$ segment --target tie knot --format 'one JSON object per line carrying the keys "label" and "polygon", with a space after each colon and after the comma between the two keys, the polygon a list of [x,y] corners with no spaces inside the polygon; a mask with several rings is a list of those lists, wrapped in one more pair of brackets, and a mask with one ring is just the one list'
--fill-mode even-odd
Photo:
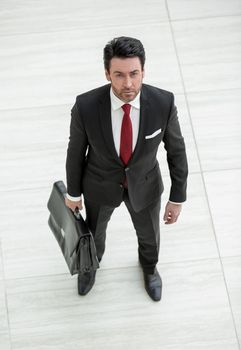
{"label": "tie knot", "polygon": [[126,104],[122,105],[122,108],[125,114],[129,115],[130,113],[131,105],[129,104]]}

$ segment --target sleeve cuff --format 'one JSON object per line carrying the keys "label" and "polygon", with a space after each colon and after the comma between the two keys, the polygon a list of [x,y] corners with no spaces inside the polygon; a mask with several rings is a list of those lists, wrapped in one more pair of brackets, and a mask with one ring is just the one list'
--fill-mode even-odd
{"label": "sleeve cuff", "polygon": [[72,201],[76,201],[76,202],[81,200],[81,196],[77,197],[70,196],[67,192],[66,196],[67,198],[68,199]]}
{"label": "sleeve cuff", "polygon": [[169,203],[180,205],[184,203],[185,202],[174,202],[169,200]]}

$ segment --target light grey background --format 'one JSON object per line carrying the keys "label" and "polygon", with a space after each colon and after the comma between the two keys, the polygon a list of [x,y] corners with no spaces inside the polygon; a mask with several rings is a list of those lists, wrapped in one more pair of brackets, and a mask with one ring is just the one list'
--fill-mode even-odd
{"label": "light grey background", "polygon": [[[77,350],[121,350],[126,347],[130,350],[240,350],[241,334],[241,241],[240,232],[241,156],[241,68],[241,0],[121,0],[89,0],[50,0],[1,0],[0,5],[0,196],[0,350]],[[181,126],[186,142],[190,170],[188,196],[178,223],[172,226],[161,225],[161,248],[158,268],[163,279],[163,300],[159,303],[152,302],[144,290],[142,273],[137,260],[137,244],[134,230],[124,205],[115,211],[108,230],[107,249],[93,289],[85,298],[77,295],[76,276],[70,276],[57,244],[47,225],[48,213],[46,206],[53,182],[65,178],[65,161],[71,109],[76,95],[105,83],[101,51],[108,40],[121,34],[140,38],[146,49],[147,58],[145,82],[175,92]],[[162,146],[158,155],[165,183],[162,212],[167,199],[170,185]]]}

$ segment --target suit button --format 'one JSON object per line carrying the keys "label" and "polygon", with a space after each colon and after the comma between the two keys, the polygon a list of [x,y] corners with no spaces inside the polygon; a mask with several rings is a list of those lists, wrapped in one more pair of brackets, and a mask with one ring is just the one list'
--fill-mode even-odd
{"label": "suit button", "polygon": [[119,185],[121,189],[122,187],[123,189],[123,185],[122,184]]}
{"label": "suit button", "polygon": [[129,171],[130,168],[128,166],[126,169],[125,167],[125,172]]}

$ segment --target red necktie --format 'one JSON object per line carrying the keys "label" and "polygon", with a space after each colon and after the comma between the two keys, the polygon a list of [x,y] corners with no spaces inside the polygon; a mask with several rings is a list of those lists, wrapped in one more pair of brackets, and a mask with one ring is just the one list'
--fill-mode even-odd
{"label": "red necktie", "polygon": [[122,122],[121,132],[120,147],[120,157],[124,164],[126,165],[128,162],[132,154],[132,125],[130,117],[130,113],[131,105],[129,104],[124,104],[122,107],[123,111],[124,109],[124,114]]}

